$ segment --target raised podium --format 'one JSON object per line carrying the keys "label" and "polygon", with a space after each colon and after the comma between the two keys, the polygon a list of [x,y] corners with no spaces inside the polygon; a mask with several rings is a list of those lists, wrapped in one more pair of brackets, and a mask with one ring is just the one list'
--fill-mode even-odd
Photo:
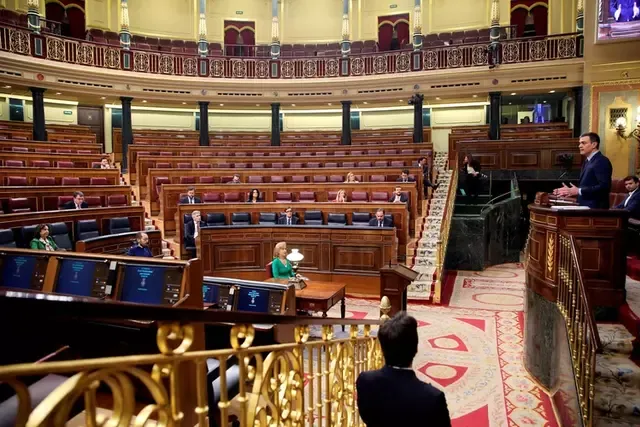
{"label": "raised podium", "polygon": [[391,305],[391,311],[387,314],[391,317],[396,313],[400,311],[406,311],[407,307],[407,295],[406,290],[408,286],[418,275],[418,273],[403,265],[398,264],[382,267],[380,270],[380,298],[387,296]]}

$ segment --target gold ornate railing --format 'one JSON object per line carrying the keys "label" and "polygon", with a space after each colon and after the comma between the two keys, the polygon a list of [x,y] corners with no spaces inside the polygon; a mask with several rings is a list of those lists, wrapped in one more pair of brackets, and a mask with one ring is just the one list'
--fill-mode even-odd
{"label": "gold ornate railing", "polygon": [[557,306],[565,320],[573,366],[574,377],[584,426],[591,426],[595,388],[594,382],[596,354],[600,349],[601,345],[597,328],[594,317],[591,311],[584,283],[584,279],[577,256],[575,242],[573,237],[560,234],[559,239],[558,283]]}
{"label": "gold ornate railing", "polygon": [[434,294],[433,299],[435,303],[439,303],[441,299],[442,281],[444,280],[445,270],[444,266],[448,243],[450,233],[451,221],[453,214],[458,182],[458,165],[456,157],[451,178],[451,182],[448,190],[440,232],[436,246],[436,264],[435,277]]}
{"label": "gold ornate railing", "polygon": [[[0,367],[0,382],[13,387],[19,400],[17,426],[63,425],[72,415],[72,409],[82,403],[86,425],[143,426],[147,420],[155,420],[161,426],[208,424],[209,408],[207,359],[218,359],[220,390],[215,419],[218,426],[229,426],[236,416],[241,426],[362,426],[356,404],[355,383],[360,372],[382,367],[383,358],[378,341],[372,333],[372,321],[359,320],[360,326],[349,320],[312,318],[304,319],[285,316],[284,324],[294,323],[293,343],[251,347],[256,332],[252,324],[235,324],[230,332],[230,349],[203,351],[189,350],[198,339],[198,323],[159,322],[156,340],[159,354],[128,356],[4,366]],[[69,378],[36,407],[32,409],[25,379],[50,374],[68,374]],[[228,370],[231,358],[238,360],[239,391],[235,397],[227,394]],[[333,331],[337,323],[350,324],[348,337],[336,340]],[[317,339],[310,339],[312,324],[320,328]],[[143,408],[135,398],[141,395],[147,396]],[[104,408],[99,402],[112,401],[112,407]],[[160,318],[167,318],[166,309]],[[388,318],[384,309],[382,320]]]}

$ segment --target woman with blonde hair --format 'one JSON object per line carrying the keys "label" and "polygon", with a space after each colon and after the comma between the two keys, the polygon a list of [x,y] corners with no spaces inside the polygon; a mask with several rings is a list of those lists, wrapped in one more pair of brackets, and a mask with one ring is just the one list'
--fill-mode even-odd
{"label": "woman with blonde hair", "polygon": [[344,189],[340,189],[337,194],[336,197],[335,202],[342,203],[347,202],[345,190]]}
{"label": "woman with blonde hair", "polygon": [[273,278],[278,279],[288,279],[294,276],[292,265],[286,257],[288,252],[286,242],[279,242],[274,246],[272,265],[271,264]]}
{"label": "woman with blonde hair", "polygon": [[353,172],[349,172],[346,178],[345,183],[359,183],[359,182],[356,178],[354,173]]}

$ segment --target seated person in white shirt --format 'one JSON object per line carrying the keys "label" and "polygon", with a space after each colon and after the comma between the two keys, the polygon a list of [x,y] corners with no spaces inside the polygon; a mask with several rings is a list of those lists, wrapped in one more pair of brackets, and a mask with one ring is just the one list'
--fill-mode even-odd
{"label": "seated person in white shirt", "polygon": [[191,186],[187,188],[187,195],[183,197],[179,200],[179,204],[198,204],[202,203],[200,198],[195,196],[195,187]]}
{"label": "seated person in white shirt", "polygon": [[62,209],[84,209],[88,208],[88,204],[84,200],[84,196],[83,192],[79,191],[75,191],[73,194],[73,199],[67,202],[62,205]]}
{"label": "seated person in white shirt", "polygon": [[396,186],[393,194],[389,200],[389,202],[394,203],[407,203],[408,201],[408,197],[404,192],[403,194],[402,189],[400,186]]}
{"label": "seated person in white shirt", "polygon": [[628,211],[631,213],[630,217],[634,219],[640,219],[640,191],[638,188],[640,185],[640,180],[635,176],[628,176],[624,178],[625,189],[629,192],[628,196],[624,200],[624,201],[614,207],[614,209],[623,209]]}
{"label": "seated person in white shirt", "polygon": [[280,216],[278,219],[278,224],[283,225],[297,225],[299,221],[297,217],[293,216],[293,212],[291,207],[287,207],[285,211],[285,216]]}
{"label": "seated person in white shirt", "polygon": [[383,227],[391,227],[393,226],[392,222],[389,218],[385,218],[385,213],[384,209],[380,208],[376,211],[375,218],[371,219],[369,223],[369,226],[382,228]]}
{"label": "seated person in white shirt", "polygon": [[191,213],[192,221],[184,225],[184,244],[186,248],[189,253],[191,258],[196,258],[196,239],[200,233],[202,227],[206,226],[205,222],[201,220],[201,212],[196,210]]}
{"label": "seated person in white shirt", "polygon": [[415,178],[409,176],[409,171],[408,169],[404,169],[403,171],[402,169],[401,176],[395,181],[399,182],[403,182],[406,183],[411,182],[415,182]]}

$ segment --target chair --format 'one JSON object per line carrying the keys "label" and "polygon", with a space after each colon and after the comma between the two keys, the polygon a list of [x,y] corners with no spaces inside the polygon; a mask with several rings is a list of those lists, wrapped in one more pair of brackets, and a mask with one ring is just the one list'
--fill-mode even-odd
{"label": "chair", "polygon": [[36,177],[35,181],[35,185],[38,186],[52,186],[56,185],[55,178],[53,177]]}
{"label": "chair", "polygon": [[62,209],[62,206],[67,203],[73,200],[73,196],[58,196],[57,201],[57,203],[58,209]]}
{"label": "chair", "polygon": [[338,163],[336,162],[326,162],[325,165],[326,168],[334,168],[338,167]]}
{"label": "chair", "polygon": [[80,185],[80,178],[78,177],[63,177],[61,181],[61,185],[66,186],[75,186]]}
{"label": "chair", "polygon": [[251,221],[250,214],[246,212],[233,212],[231,218],[231,225],[250,225]]}
{"label": "chair", "polygon": [[386,182],[386,176],[384,175],[371,175],[370,177],[370,181],[373,182]]}
{"label": "chair", "polygon": [[316,201],[316,197],[315,192],[307,191],[303,191],[299,193],[299,201],[302,202],[314,202]]}
{"label": "chair", "polygon": [[224,226],[226,221],[225,222],[225,217],[224,213],[208,213],[206,216],[205,221],[208,227],[209,226]]}
{"label": "chair", "polygon": [[306,162],[306,167],[309,168],[317,168],[321,167],[320,163],[318,162],[308,162],[307,164]]}
{"label": "chair", "polygon": [[386,167],[388,166],[388,162],[386,161],[376,161],[375,163],[374,161],[374,166],[377,167]]}
{"label": "chair", "polygon": [[389,196],[388,192],[373,191],[372,194],[371,201],[374,202],[388,202],[389,198]]}
{"label": "chair", "polygon": [[240,163],[234,163],[234,168],[239,169],[246,169],[247,167],[247,163],[242,162]]}
{"label": "chair", "polygon": [[328,218],[327,224],[333,226],[343,226],[347,225],[347,221],[346,214],[342,213],[329,213]]}
{"label": "chair", "polygon": [[327,197],[328,201],[332,202],[335,201],[338,193],[339,192],[334,190],[332,191],[328,191],[327,193]]}
{"label": "chair", "polygon": [[19,160],[6,160],[5,165],[5,167],[24,167],[24,162]]}
{"label": "chair", "polygon": [[344,181],[344,177],[341,175],[330,175],[329,180],[329,182],[338,183],[342,182]]}
{"label": "chair", "polygon": [[131,232],[130,222],[128,217],[117,217],[109,219],[108,229],[110,234],[117,234]]}
{"label": "chair", "polygon": [[51,153],[52,151],[51,149],[43,148],[36,148],[35,151],[35,153]]}
{"label": "chair", "polygon": [[202,201],[204,203],[219,203],[222,201],[220,193],[208,192],[207,192],[203,194]]}
{"label": "chair", "polygon": [[355,166],[355,162],[343,162],[342,165],[343,167],[348,168],[354,168]]}
{"label": "chair", "polygon": [[275,198],[275,202],[292,202],[292,193],[290,192],[283,192],[277,191],[276,194]]}
{"label": "chair", "polygon": [[397,151],[396,149],[386,149],[385,151],[384,149],[384,154],[387,155],[394,155],[398,152]]}
{"label": "chair", "polygon": [[177,164],[177,168],[180,169],[188,169],[192,168],[192,164],[187,162],[178,162]]}
{"label": "chair", "polygon": [[271,176],[270,178],[270,182],[273,183],[284,183],[285,181],[283,176]]}
{"label": "chair", "polygon": [[108,181],[107,178],[103,177],[93,177],[91,178],[90,179],[90,185],[108,185]]}
{"label": "chair", "polygon": [[154,185],[152,191],[154,192],[152,195],[152,200],[158,200],[158,196],[161,189],[161,185],[164,184],[170,184],[171,182],[169,177],[155,177],[154,180]]}
{"label": "chair", "polygon": [[20,230],[19,237],[20,235],[20,242],[18,243],[18,247],[25,248],[30,248],[30,241],[35,237],[35,232],[37,225],[30,225],[28,226],[23,226]]}
{"label": "chair", "polygon": [[126,195],[120,194],[122,195],[109,195],[107,198],[107,205],[108,207],[112,207],[127,206],[127,200]]}
{"label": "chair", "polygon": [[[305,183],[306,181],[306,176],[301,176],[295,175],[297,176],[292,176],[291,182],[294,183]],[[25,183],[24,185],[26,185]]]}
{"label": "chair", "polygon": [[214,179],[214,177],[210,176],[202,176],[198,178],[198,182],[204,184],[211,184],[215,182]]}
{"label": "chair", "polygon": [[405,166],[404,161],[391,161],[390,166],[393,167],[400,167],[400,168]]}
{"label": "chair", "polygon": [[84,240],[100,236],[100,234],[97,222],[95,219],[90,219],[88,220],[80,220],[76,222],[76,241]]}
{"label": "chair", "polygon": [[371,214],[367,212],[353,212],[352,215],[352,225],[355,226],[368,226],[369,222],[371,218]]}
{"label": "chair", "polygon": [[16,248],[17,246],[15,240],[13,231],[10,229],[3,229],[1,230],[0,231],[0,247],[5,247]]}
{"label": "chair", "polygon": [[367,155],[378,155],[380,154],[380,150],[375,150],[369,149],[371,150],[367,150]]}
{"label": "chair", "polygon": [[191,176],[184,176],[179,178],[181,179],[179,180],[180,184],[195,184],[196,182],[196,178]]}
{"label": "chair", "polygon": [[393,215],[391,214],[385,214],[384,218],[388,220],[390,220],[389,221],[391,225],[389,226],[393,227],[394,225]]}
{"label": "chair", "polygon": [[265,268],[268,278],[273,278],[273,274],[272,265],[273,261],[272,261],[268,263],[267,263],[265,267]]}
{"label": "chair", "polygon": [[369,161],[359,161],[361,162],[357,162],[357,167],[371,167],[372,165],[373,164]]}
{"label": "chair", "polygon": [[327,182],[327,176],[321,175],[314,175],[313,177],[313,181],[314,183],[318,183]]}
{"label": "chair", "polygon": [[29,151],[27,147],[11,147],[11,151],[14,152],[27,152]]}
{"label": "chair", "polygon": [[155,167],[155,168],[168,169],[172,168],[172,167],[171,163],[167,162],[156,162]]}
{"label": "chair", "polygon": [[272,163],[272,169],[283,169],[285,167],[284,164],[285,163],[279,162],[274,162],[276,163]]}
{"label": "chair", "polygon": [[102,202],[100,197],[98,196],[85,196],[84,200],[87,204],[89,209],[90,208],[95,208],[102,207]]}
{"label": "chair", "polygon": [[265,163],[252,163],[251,166],[252,169],[261,169],[265,168]]}
{"label": "chair", "polygon": [[351,194],[351,201],[354,202],[368,202],[368,193],[364,191],[353,191]]}
{"label": "chair", "polygon": [[225,192],[224,195],[223,200],[224,198],[224,203],[237,203],[241,202],[240,197],[240,193],[238,192]]}
{"label": "chair", "polygon": [[289,166],[290,169],[301,169],[303,167],[302,164],[303,163],[295,162],[294,163],[290,163]]}
{"label": "chair", "polygon": [[49,226],[50,235],[58,247],[62,249],[71,250],[73,249],[73,247],[69,233],[69,230],[65,222],[59,222],[53,223]]}
{"label": "chair", "polygon": [[249,176],[248,179],[248,183],[263,183],[263,176]]}
{"label": "chair", "polygon": [[70,161],[58,161],[57,164],[57,168],[74,168],[74,162]]}
{"label": "chair", "polygon": [[259,219],[258,223],[261,225],[275,225],[277,221],[277,214],[275,213],[262,213],[262,211],[259,215]]}
{"label": "chair", "polygon": [[6,178],[7,187],[8,186],[27,186],[28,184],[27,177],[22,177],[10,176]]}
{"label": "chair", "polygon": [[304,224],[309,225],[321,225],[323,224],[322,217],[322,211],[310,210],[311,211],[306,211],[304,215]]}
{"label": "chair", "polygon": [[[32,211],[32,204],[28,198],[21,197],[23,198],[9,198],[7,203],[8,213],[15,213],[28,212]],[[36,206],[33,206],[34,211]]]}
{"label": "chair", "polygon": [[212,165],[209,163],[198,163],[197,162],[196,167],[200,169],[205,169],[212,168]]}

